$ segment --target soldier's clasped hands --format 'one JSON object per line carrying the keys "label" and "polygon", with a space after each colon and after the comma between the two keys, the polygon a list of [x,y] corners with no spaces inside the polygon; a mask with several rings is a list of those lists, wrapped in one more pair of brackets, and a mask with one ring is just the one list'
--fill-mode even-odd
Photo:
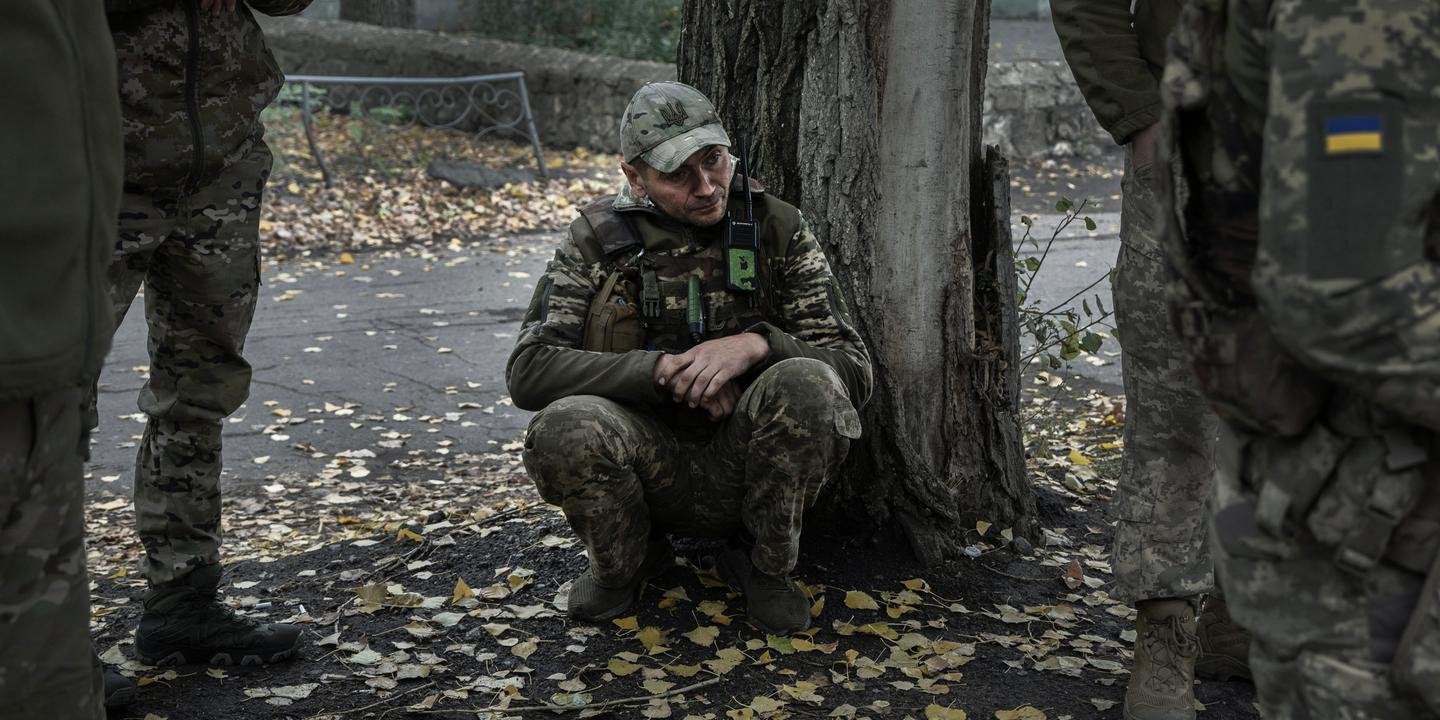
{"label": "soldier's clasped hands", "polygon": [[769,356],[769,344],[764,337],[755,333],[746,332],[703,342],[684,353],[663,355],[655,364],[654,379],[657,386],[669,391],[675,402],[706,409],[713,418],[718,419],[729,415],[739,394],[730,383]]}

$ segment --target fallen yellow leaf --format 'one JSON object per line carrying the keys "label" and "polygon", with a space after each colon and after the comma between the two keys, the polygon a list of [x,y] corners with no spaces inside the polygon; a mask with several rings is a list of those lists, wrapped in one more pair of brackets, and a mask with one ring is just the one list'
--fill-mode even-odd
{"label": "fallen yellow leaf", "polygon": [[684,634],[685,637],[695,644],[703,646],[709,646],[713,644],[719,633],[719,628],[715,626],[700,626]]}
{"label": "fallen yellow leaf", "polygon": [[451,600],[452,604],[456,604],[466,598],[470,598],[475,596],[474,592],[466,582],[462,578],[458,578],[453,590]]}
{"label": "fallen yellow leaf", "polygon": [[925,716],[926,720],[966,720],[967,714],[963,709],[946,707],[935,704],[930,704],[925,709]]}
{"label": "fallen yellow leaf", "polygon": [[864,610],[878,610],[879,606],[873,598],[863,591],[852,591],[847,592],[845,598],[845,605],[851,609]]}
{"label": "fallen yellow leaf", "polygon": [[1003,710],[994,712],[996,720],[1048,720],[1045,713],[1031,706],[1026,705],[1014,710]]}

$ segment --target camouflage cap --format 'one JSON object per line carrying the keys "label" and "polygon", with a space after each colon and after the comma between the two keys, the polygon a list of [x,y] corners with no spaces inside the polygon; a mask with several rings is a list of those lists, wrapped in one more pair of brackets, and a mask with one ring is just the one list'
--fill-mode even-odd
{"label": "camouflage cap", "polygon": [[624,159],[629,163],[640,157],[650,166],[662,172],[672,172],[696,151],[710,145],[730,146],[731,142],[711,101],[693,87],[677,82],[652,82],[643,86],[632,96],[621,121],[621,148]]}

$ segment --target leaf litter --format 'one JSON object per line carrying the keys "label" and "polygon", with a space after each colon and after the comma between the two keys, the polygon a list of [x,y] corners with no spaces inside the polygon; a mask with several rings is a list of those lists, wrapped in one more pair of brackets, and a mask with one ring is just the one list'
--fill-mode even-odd
{"label": "leaf litter", "polygon": [[[298,442],[293,447],[326,463],[315,475],[278,474],[259,487],[226,494],[227,603],[260,620],[296,622],[307,630],[301,660],[274,667],[163,674],[134,660],[131,635],[145,583],[134,570],[133,510],[125,499],[103,496],[89,507],[92,626],[103,661],[147,683],[135,710],[160,718],[181,717],[197,703],[215,714],[246,715],[247,702],[268,717],[333,718],[423,711],[461,717],[521,717],[536,708],[663,718],[841,717],[1060,719],[1112,716],[1124,688],[1134,612],[1111,596],[1108,507],[1122,443],[1124,404],[1097,392],[1071,393],[1068,407],[1030,414],[1031,465],[1047,523],[1036,544],[984,518],[975,518],[965,557],[935,568],[918,567],[901,546],[886,549],[852,537],[807,537],[798,573],[808,584],[815,621],[809,630],[786,637],[767,636],[746,621],[744,600],[718,579],[708,559],[716,548],[701,541],[680,541],[679,566],[646,590],[632,614],[600,628],[564,620],[565,583],[585,566],[581,549],[557,512],[539,502],[522,469],[517,441],[483,452],[408,453],[409,424],[463,422],[464,412],[498,407],[460,401],[457,415],[421,417],[404,407],[381,413],[343,400],[302,408],[266,404],[271,438],[289,443],[292,428],[318,418],[389,425],[374,447],[325,454]],[[416,229],[468,200],[463,193],[412,209],[405,194],[432,181],[413,176],[361,182],[362,186],[310,200],[330,204],[331,220],[296,218],[279,202],[269,230],[293,254],[340,251],[338,265],[359,268],[369,261],[358,250],[391,246],[449,262],[434,247],[465,249],[442,222],[428,235]],[[1208,718],[1254,718],[1248,692],[1202,682]],[[365,204],[387,210],[349,237],[322,233],[338,216]],[[1066,382],[1040,376],[1029,394],[1035,403]],[[510,194],[494,211],[523,210],[531,192]],[[522,218],[526,228],[555,227],[562,214]],[[581,186],[573,203],[610,188]],[[276,302],[303,291],[286,287]]]}

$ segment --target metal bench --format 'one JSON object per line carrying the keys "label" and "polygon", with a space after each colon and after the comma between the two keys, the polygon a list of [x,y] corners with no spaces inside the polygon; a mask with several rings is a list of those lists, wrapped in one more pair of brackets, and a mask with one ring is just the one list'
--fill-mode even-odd
{"label": "metal bench", "polygon": [[428,127],[473,131],[478,138],[494,134],[505,134],[528,139],[532,147],[539,175],[546,178],[547,172],[530,105],[523,71],[506,73],[453,77],[382,77],[291,75],[284,80],[288,86],[298,87],[299,93],[287,93],[279,102],[298,103],[308,145],[327,187],[333,187],[333,178],[315,138],[313,115],[318,108],[348,113],[352,109],[390,108],[403,124],[416,124]]}

